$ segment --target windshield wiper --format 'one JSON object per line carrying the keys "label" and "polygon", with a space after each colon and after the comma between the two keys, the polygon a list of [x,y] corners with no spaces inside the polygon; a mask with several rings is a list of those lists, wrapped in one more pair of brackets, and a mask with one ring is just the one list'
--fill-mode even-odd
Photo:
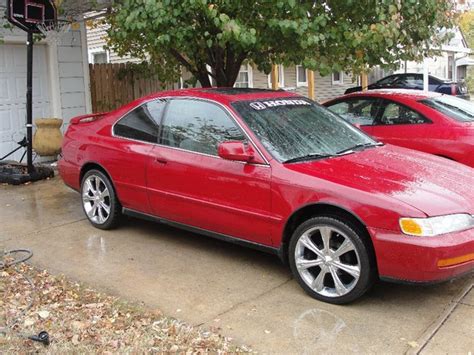
{"label": "windshield wiper", "polygon": [[336,155],[342,155],[352,153],[356,151],[357,150],[362,150],[365,148],[379,146],[383,145],[384,144],[380,142],[376,143],[372,143],[370,142],[368,143],[364,143],[356,144],[356,145],[337,152],[336,151]]}
{"label": "windshield wiper", "polygon": [[321,153],[311,153],[313,154],[308,154],[303,156],[292,158],[285,161],[283,161],[283,164],[289,163],[293,163],[298,162],[312,160],[321,159],[325,158],[334,157],[334,155],[333,154]]}

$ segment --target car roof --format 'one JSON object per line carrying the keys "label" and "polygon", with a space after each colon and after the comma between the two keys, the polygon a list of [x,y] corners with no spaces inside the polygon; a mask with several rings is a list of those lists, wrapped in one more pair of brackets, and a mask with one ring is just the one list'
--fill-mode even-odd
{"label": "car roof", "polygon": [[295,97],[301,97],[301,95],[294,93],[282,90],[257,89],[249,88],[218,88],[212,87],[210,88],[200,88],[184,89],[163,91],[146,96],[137,100],[137,104],[155,99],[158,99],[164,97],[187,97],[207,99],[216,101],[224,104],[228,104],[232,102],[239,101],[253,100],[274,98]]}
{"label": "car roof", "polygon": [[[379,81],[389,77],[398,76],[408,76],[412,75],[421,76],[425,75],[423,73],[415,72],[408,72],[406,73],[394,73],[386,76],[378,80]],[[431,74],[428,74],[429,78],[435,79],[442,82],[449,82],[450,80]]]}
{"label": "car roof", "polygon": [[328,101],[333,101],[338,100],[342,98],[357,97],[378,97],[406,99],[417,101],[430,98],[434,98],[439,97],[444,95],[436,92],[426,92],[421,90],[407,89],[377,89],[375,90],[370,90],[348,94]]}

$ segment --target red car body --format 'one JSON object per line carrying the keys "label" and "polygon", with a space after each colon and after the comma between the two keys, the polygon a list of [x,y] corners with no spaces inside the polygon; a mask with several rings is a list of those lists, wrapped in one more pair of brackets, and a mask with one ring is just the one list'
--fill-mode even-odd
{"label": "red car body", "polygon": [[[285,260],[289,241],[294,225],[310,214],[327,211],[356,221],[369,232],[376,259],[378,273],[381,278],[418,282],[440,281],[474,271],[474,228],[433,237],[411,237],[402,233],[399,224],[399,217],[423,217],[462,213],[474,214],[474,174],[471,168],[437,157],[387,144],[383,146],[329,159],[288,164],[277,161],[265,148],[231,104],[236,101],[281,98],[295,99],[296,95],[282,91],[255,91],[247,93],[228,95],[217,90],[192,89],[187,90],[163,92],[137,100],[115,111],[95,117],[87,116],[77,118],[72,121],[65,135],[59,167],[60,174],[65,183],[74,189],[79,191],[82,176],[88,168],[102,169],[112,180],[118,197],[125,211],[132,214],[151,217],[173,224],[277,253]],[[213,102],[226,109],[251,139],[250,147],[256,154],[256,159],[249,163],[242,163],[157,144],[153,144],[115,137],[112,133],[114,123],[132,109],[146,102],[162,98],[172,99],[184,97]]]}
{"label": "red car body", "polygon": [[[474,120],[470,122],[463,122],[455,119],[443,112],[423,103],[427,99],[441,98],[443,94],[429,92],[429,93],[407,90],[390,90],[374,90],[350,94],[325,102],[324,106],[330,108],[339,103],[362,99],[373,99],[379,102],[379,109],[373,112],[374,124],[368,125],[360,124],[356,125],[362,130],[380,141],[440,156],[474,167]],[[396,103],[417,113],[427,119],[422,122],[414,124],[381,124],[380,115],[387,103]]]}

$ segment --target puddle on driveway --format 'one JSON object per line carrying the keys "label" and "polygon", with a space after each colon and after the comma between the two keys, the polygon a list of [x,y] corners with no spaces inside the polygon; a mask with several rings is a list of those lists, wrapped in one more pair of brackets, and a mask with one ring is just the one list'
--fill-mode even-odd
{"label": "puddle on driveway", "polygon": [[[316,352],[321,353],[328,353],[333,352],[338,341],[339,334],[345,331],[348,327],[345,321],[340,317],[326,310],[315,308],[303,312],[293,323],[293,337],[298,344],[302,344],[301,353],[306,354],[312,354]],[[357,344],[354,344],[354,352],[358,351]]]}

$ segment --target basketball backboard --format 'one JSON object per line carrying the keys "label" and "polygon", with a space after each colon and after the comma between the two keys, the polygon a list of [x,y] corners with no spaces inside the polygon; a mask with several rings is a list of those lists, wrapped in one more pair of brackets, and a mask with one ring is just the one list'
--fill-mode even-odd
{"label": "basketball backboard", "polygon": [[7,18],[12,24],[28,32],[37,33],[41,33],[37,27],[38,24],[48,23],[52,23],[56,21],[57,13],[56,7],[53,0],[8,0],[7,9]]}

